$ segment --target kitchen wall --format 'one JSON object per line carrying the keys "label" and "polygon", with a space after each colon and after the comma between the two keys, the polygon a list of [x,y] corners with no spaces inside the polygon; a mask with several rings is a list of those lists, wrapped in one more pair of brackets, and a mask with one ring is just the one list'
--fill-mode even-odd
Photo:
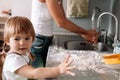
{"label": "kitchen wall", "polygon": [[[91,23],[91,18],[94,7],[97,7],[95,6],[99,7],[102,12],[107,12],[105,11],[112,12],[116,15],[119,20],[120,18],[119,19],[120,15],[119,12],[120,14],[120,5],[119,7],[120,1],[118,0],[88,0],[90,1],[89,4],[89,17],[88,18],[84,18],[74,19],[70,18],[70,20],[74,22],[76,24],[82,27],[87,29],[91,29],[92,28],[91,25],[92,21]],[[113,19],[111,20],[108,20],[108,16],[104,16],[101,22],[102,27],[106,27],[107,28],[112,26],[114,28],[115,27],[114,22],[114,21],[112,23],[112,20],[115,20]],[[54,26],[55,32],[59,32],[63,31],[68,32],[68,31],[61,29],[55,26],[55,28]],[[96,16],[95,21],[97,20],[98,16],[100,13],[97,13]],[[65,7],[66,10],[66,5],[64,5]],[[120,19],[119,22],[120,24]],[[94,22],[96,23],[98,22]],[[95,25],[96,28],[96,24]]]}
{"label": "kitchen wall", "polygon": [[[96,6],[100,8],[102,12],[109,11],[109,12],[113,12],[118,18],[119,20],[120,18],[120,13],[119,15],[120,11],[120,7],[119,5],[120,1],[118,0],[88,0],[90,1],[89,4],[89,17],[85,18],[80,18],[76,19],[70,18],[70,20],[74,22],[76,24],[86,29],[91,29],[91,18],[92,12],[94,8],[95,6],[96,8]],[[32,0],[9,0],[9,3],[8,0],[1,0],[0,3],[0,10],[5,9],[11,9],[12,11],[12,16],[17,16],[15,15],[21,16],[25,16],[29,18],[30,20],[31,10],[31,4]],[[104,26],[102,27],[115,26],[113,23],[112,25],[110,24],[115,22],[112,22],[105,17],[103,21],[100,23]],[[70,33],[70,32],[60,28],[55,24],[54,29],[54,33],[63,33],[65,34]],[[64,8],[66,12],[66,1],[68,0],[63,0],[64,2]],[[98,12],[96,17],[95,21],[96,20],[99,14]],[[120,19],[119,22],[120,24]],[[95,26],[96,28],[96,25]]]}
{"label": "kitchen wall", "polygon": [[32,0],[12,0],[11,8],[12,10],[12,15],[14,16],[18,15],[19,16],[25,16],[29,18],[30,18],[31,12],[31,4]]}
{"label": "kitchen wall", "polygon": [[8,0],[0,0],[0,13],[2,10],[11,9],[11,4],[12,0],[9,0],[9,3]]}

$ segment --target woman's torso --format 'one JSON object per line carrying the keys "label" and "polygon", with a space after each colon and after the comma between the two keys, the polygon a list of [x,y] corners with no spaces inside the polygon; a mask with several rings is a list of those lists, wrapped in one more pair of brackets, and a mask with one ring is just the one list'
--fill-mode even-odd
{"label": "woman's torso", "polygon": [[32,21],[35,31],[36,34],[40,34],[46,36],[52,36],[53,34],[53,20],[51,15],[49,11],[45,2],[44,1],[46,0],[40,0],[44,2],[40,2],[39,0],[33,0],[32,5],[31,22]]}

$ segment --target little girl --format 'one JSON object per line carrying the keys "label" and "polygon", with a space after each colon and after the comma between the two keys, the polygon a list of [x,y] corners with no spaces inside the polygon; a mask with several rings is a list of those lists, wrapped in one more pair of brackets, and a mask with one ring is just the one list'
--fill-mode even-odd
{"label": "little girl", "polygon": [[[27,80],[27,78],[37,79],[44,78],[51,78],[59,76],[60,74],[64,74],[75,75],[74,73],[69,70],[71,70],[76,67],[74,66],[68,66],[74,61],[70,59],[70,55],[68,55],[62,63],[55,67],[37,68],[35,68],[30,65],[29,65],[32,60],[33,59],[34,59],[30,52],[31,45],[35,38],[35,33],[32,24],[29,19],[25,18],[26,17],[22,17],[14,16],[16,17],[12,17],[6,22],[4,30],[4,42],[5,44],[3,50],[3,55],[5,55],[4,60],[4,62],[2,76],[3,79],[1,80]],[[6,49],[6,45],[7,47],[7,51],[9,51],[5,53]]]}

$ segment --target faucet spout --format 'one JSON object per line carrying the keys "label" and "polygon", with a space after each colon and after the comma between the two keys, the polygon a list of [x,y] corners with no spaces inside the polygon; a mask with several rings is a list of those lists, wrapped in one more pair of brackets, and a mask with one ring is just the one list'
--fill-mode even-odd
{"label": "faucet spout", "polygon": [[99,23],[100,25],[101,17],[104,15],[111,15],[115,20],[116,27],[115,32],[114,42],[112,43],[112,47],[116,46],[118,43],[118,21],[117,17],[113,14],[109,12],[104,12],[100,14],[97,20],[97,28],[100,33],[101,31],[101,29]]}

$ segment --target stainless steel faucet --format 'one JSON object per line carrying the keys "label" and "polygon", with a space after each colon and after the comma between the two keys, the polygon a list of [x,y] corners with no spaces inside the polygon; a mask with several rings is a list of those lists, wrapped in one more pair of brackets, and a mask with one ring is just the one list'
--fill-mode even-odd
{"label": "stainless steel faucet", "polygon": [[[99,23],[100,25],[101,17],[104,15],[111,15],[115,20],[116,27],[115,34],[114,41],[112,45],[113,47],[117,46],[118,42],[119,44],[118,37],[118,20],[116,16],[110,12],[104,12],[100,14],[97,20],[97,28],[100,33],[101,31],[101,29]],[[106,34],[101,34],[104,36],[106,36]],[[107,40],[105,38],[107,37],[104,37],[104,40]]]}

